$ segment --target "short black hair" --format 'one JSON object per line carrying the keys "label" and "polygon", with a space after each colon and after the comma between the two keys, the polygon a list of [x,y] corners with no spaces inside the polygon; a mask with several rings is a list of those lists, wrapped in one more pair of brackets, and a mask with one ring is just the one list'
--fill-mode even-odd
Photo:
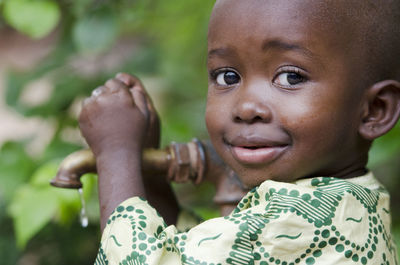
{"label": "short black hair", "polygon": [[[305,7],[307,3],[314,3],[313,7],[307,10],[308,15],[316,17],[323,22],[326,22],[327,30],[333,30],[329,25],[339,25],[339,32],[331,32],[334,34],[341,34],[345,35],[347,40],[346,49],[352,49],[356,54],[359,60],[354,67],[362,68],[365,72],[365,85],[375,83],[383,80],[392,79],[400,81],[400,0],[303,0]],[[255,0],[259,5],[267,4],[267,0]],[[238,0],[217,0],[216,5],[222,2]],[[299,11],[299,16],[304,15]],[[286,2],[290,5],[290,1]]]}
{"label": "short black hair", "polygon": [[329,8],[329,2],[333,3],[337,10],[332,10],[332,12],[337,12],[338,17],[350,19],[357,25],[355,27],[357,32],[353,32],[355,41],[360,43],[357,47],[365,58],[366,65],[364,66],[373,82],[389,79],[400,80],[400,0],[325,0]]}

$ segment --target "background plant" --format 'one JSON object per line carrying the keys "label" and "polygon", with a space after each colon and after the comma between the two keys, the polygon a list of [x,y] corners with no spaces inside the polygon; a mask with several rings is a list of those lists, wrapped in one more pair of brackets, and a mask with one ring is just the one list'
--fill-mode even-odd
{"label": "background plant", "polygon": [[[162,140],[163,146],[171,141],[189,141],[192,137],[207,138],[203,118],[207,82],[207,75],[205,66],[207,21],[213,1],[195,0],[188,1],[174,0],[83,0],[79,1],[65,0],[2,0],[0,4],[1,16],[0,27],[10,27],[34,39],[39,39],[51,34],[56,34],[57,42],[51,53],[30,71],[22,72],[11,69],[7,72],[6,101],[9,106],[27,117],[40,117],[52,123],[55,129],[51,140],[39,156],[32,157],[27,149],[30,139],[4,143],[1,147],[0,160],[0,255],[3,264],[88,264],[93,262],[97,250],[99,237],[96,179],[92,174],[84,177],[84,196],[87,202],[90,224],[88,228],[81,228],[78,221],[80,202],[76,191],[54,189],[47,182],[54,176],[60,160],[72,151],[82,148],[81,144],[64,139],[65,131],[77,129],[76,115],[72,110],[79,100],[116,73],[122,71],[132,73],[142,78],[156,101],[162,121]],[[400,187],[399,179],[400,129],[399,123],[392,132],[376,142],[371,153],[371,167],[375,169],[383,182],[393,191]],[[187,196],[194,191],[193,186],[187,185],[177,189],[183,202],[205,218],[215,216],[217,210],[205,202],[214,194],[211,186],[204,185],[196,189],[195,196]],[[52,83],[52,90],[47,100],[41,104],[33,106],[24,103],[21,97],[30,82],[44,78]],[[121,43],[128,43],[128,50],[117,64],[108,64],[114,51],[119,49]],[[93,61],[99,65],[94,71],[85,71],[76,62]],[[400,209],[393,207],[396,234],[400,235]],[[400,196],[392,191],[394,205],[400,201]]]}

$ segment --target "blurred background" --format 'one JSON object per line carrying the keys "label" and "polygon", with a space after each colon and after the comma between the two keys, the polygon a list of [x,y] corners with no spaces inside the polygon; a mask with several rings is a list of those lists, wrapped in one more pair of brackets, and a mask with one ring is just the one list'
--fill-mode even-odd
{"label": "blurred background", "polygon": [[[205,102],[207,87],[206,58],[206,41],[208,18],[214,1],[150,0],[0,0],[0,250],[1,264],[33,265],[38,264],[93,264],[99,243],[99,215],[95,175],[83,176],[83,195],[90,224],[84,228],[80,224],[81,201],[77,191],[57,189],[49,185],[62,158],[85,145],[77,129],[77,119],[81,100],[95,88],[120,71],[134,74],[141,78],[154,101],[162,120],[162,146],[172,141],[185,142],[195,137],[207,139],[204,121]],[[394,233],[400,239],[400,123],[395,129],[375,143],[371,152],[370,167],[391,192]],[[218,210],[210,203],[214,193],[213,187],[207,183],[195,188],[191,185],[174,185],[175,189],[182,204],[206,219],[218,215]]]}

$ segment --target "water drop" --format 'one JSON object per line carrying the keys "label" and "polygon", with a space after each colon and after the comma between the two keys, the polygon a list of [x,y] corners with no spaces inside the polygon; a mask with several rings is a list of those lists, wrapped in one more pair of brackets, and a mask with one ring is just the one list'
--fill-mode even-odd
{"label": "water drop", "polygon": [[80,220],[82,228],[83,227],[87,227],[88,225],[88,217],[86,213],[86,208],[84,199],[83,195],[83,191],[82,188],[79,188],[78,191],[81,203]]}

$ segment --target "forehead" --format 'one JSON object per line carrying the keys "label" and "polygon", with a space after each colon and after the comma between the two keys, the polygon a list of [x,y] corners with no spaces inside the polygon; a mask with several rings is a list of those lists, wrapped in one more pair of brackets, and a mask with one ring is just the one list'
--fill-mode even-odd
{"label": "forehead", "polygon": [[248,0],[244,1],[234,0],[219,0],[216,4],[210,20],[209,33],[209,50],[217,49],[223,46],[242,45],[240,48],[248,49],[250,43],[252,48],[263,47],[266,41],[270,40],[294,44],[298,44],[313,49],[323,48],[328,45],[330,49],[346,49],[345,45],[349,43],[351,28],[353,23],[346,18],[340,10],[343,10],[344,5],[342,0],[331,1],[309,0]]}

